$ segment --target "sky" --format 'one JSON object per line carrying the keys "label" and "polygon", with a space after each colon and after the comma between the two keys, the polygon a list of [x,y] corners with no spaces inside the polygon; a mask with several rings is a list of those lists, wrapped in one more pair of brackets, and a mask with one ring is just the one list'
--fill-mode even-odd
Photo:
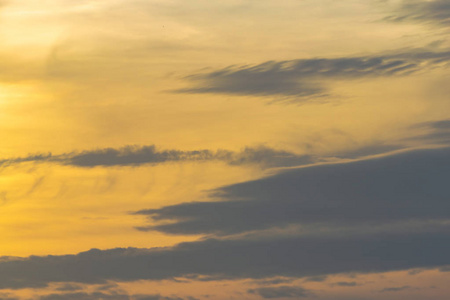
{"label": "sky", "polygon": [[220,0],[0,0],[0,299],[11,300],[228,300],[289,299],[322,300],[447,300],[450,293],[450,191],[447,184],[450,177],[450,0]]}

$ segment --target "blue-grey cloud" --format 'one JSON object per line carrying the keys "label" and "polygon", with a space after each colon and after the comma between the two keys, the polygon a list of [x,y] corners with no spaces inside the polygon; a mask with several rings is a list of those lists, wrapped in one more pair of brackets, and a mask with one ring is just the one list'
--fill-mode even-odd
{"label": "blue-grey cloud", "polygon": [[0,265],[0,289],[32,287],[41,287],[53,282],[76,282],[88,284],[104,283],[110,280],[118,281],[157,280],[186,277],[192,280],[199,276],[206,276],[214,279],[271,278],[276,276],[293,277],[305,277],[358,272],[365,273],[404,270],[415,268],[433,268],[450,265],[450,231],[448,227],[431,233],[413,232],[407,234],[389,233],[355,236],[308,236],[280,237],[263,239],[207,240],[180,244],[171,248],[141,249],[134,248],[103,250],[95,249],[75,255],[32,257],[16,260],[1,260]]}
{"label": "blue-grey cloud", "polygon": [[[120,148],[107,148],[54,155],[50,153],[46,154],[40,154],[4,159],[0,159],[0,167],[6,167],[23,163],[31,162],[38,163],[51,163],[74,166],[83,168],[100,167],[106,167],[152,165],[173,162],[190,162],[220,161],[233,166],[244,165],[258,165],[265,168],[280,167],[289,167],[313,164],[328,158],[326,157],[319,158],[313,155],[296,153],[284,150],[271,148],[266,146],[246,147],[240,151],[220,150],[210,150],[206,149],[186,151],[187,150],[168,149],[170,150],[159,149],[154,145],[135,146],[127,146]],[[334,154],[333,158],[347,158],[351,159],[391,152],[404,148],[400,145],[386,144],[388,145],[370,145],[355,149]]]}
{"label": "blue-grey cloud", "polygon": [[159,294],[145,295],[130,295],[126,293],[122,292],[113,292],[108,293],[100,292],[95,292],[89,293],[85,292],[67,293],[55,293],[42,296],[38,299],[43,300],[100,300],[98,299],[105,300],[198,300],[197,298],[191,297],[183,298],[175,296],[163,296]]}
{"label": "blue-grey cloud", "polygon": [[206,73],[194,74],[184,78],[195,85],[194,86],[175,91],[181,93],[212,93],[236,95],[281,96],[287,97],[288,101],[304,101],[305,97],[314,97],[326,95],[326,79],[355,79],[384,76],[398,76],[413,73],[424,69],[428,65],[450,60],[450,52],[423,52],[411,51],[411,53],[402,53],[379,56],[355,57],[303,59],[283,61],[269,61],[256,65],[230,66],[226,68]]}
{"label": "blue-grey cloud", "polygon": [[411,289],[411,286],[402,286],[400,287],[391,287],[385,288],[379,291],[382,293],[387,292],[397,292],[406,290]]}
{"label": "blue-grey cloud", "polygon": [[276,287],[266,287],[254,289],[248,289],[248,293],[252,294],[256,294],[266,299],[289,298],[298,298],[307,297],[311,295],[312,293],[306,289],[296,286],[278,286]]}
{"label": "blue-grey cloud", "polygon": [[424,133],[410,138],[414,140],[419,140],[425,142],[429,144],[441,144],[446,145],[450,144],[450,120],[438,120],[440,121],[435,121],[422,123],[414,125],[413,128],[414,130],[421,129],[427,131]]}
{"label": "blue-grey cloud", "polygon": [[[450,208],[448,182],[450,171],[450,148],[404,152],[387,157],[349,163],[316,166],[287,171],[262,179],[225,187],[215,191],[216,195],[223,198],[222,202],[187,203],[139,213],[174,222],[168,225],[158,225],[152,229],[179,234],[191,233],[225,235],[253,231],[257,233],[214,238],[179,244],[170,248],[92,250],[74,255],[46,256],[33,256],[26,258],[0,258],[0,289],[46,286],[50,283],[66,283],[103,284],[112,281],[158,280],[180,278],[191,280],[298,278],[317,278],[340,273],[365,273],[415,269],[440,268],[443,272],[450,263]],[[287,234],[257,234],[261,232],[293,224],[300,225],[302,230]],[[310,223],[325,227],[328,231],[310,231]]]}
{"label": "blue-grey cloud", "polygon": [[69,291],[73,292],[74,291],[78,291],[83,290],[83,287],[81,285],[69,283],[66,283],[62,285],[57,287],[55,290],[60,291],[65,291],[65,292]]}
{"label": "blue-grey cloud", "polygon": [[447,26],[450,25],[450,0],[433,0],[429,1],[421,0],[404,0],[396,13],[388,17],[387,20],[396,21],[398,22],[405,21],[427,23],[431,23],[443,25]]}
{"label": "blue-grey cloud", "polygon": [[351,282],[337,282],[332,285],[335,285],[343,287],[353,287],[358,286],[358,283],[353,281]]}
{"label": "blue-grey cloud", "polygon": [[425,225],[433,227],[434,222],[444,222],[450,220],[450,193],[447,180],[450,176],[450,148],[413,151],[385,157],[349,163],[333,164],[308,167],[280,173],[270,177],[221,188],[213,192],[214,196],[221,197],[223,201],[213,201],[185,203],[155,209],[143,210],[136,213],[149,216],[152,225],[140,227],[141,230],[154,230],[172,234],[205,234],[228,235],[273,228],[283,228],[293,225],[299,225],[304,232],[314,225],[335,228],[342,226],[356,226],[353,230],[389,225],[400,230],[425,229]]}
{"label": "blue-grey cloud", "polygon": [[128,146],[120,148],[110,148],[91,150],[75,153],[68,153],[59,155],[43,154],[0,160],[0,167],[4,167],[26,162],[47,162],[86,168],[93,167],[136,166],[148,164],[158,164],[170,162],[209,161],[221,161],[231,165],[259,165],[262,167],[284,167],[310,164],[315,162],[315,158],[310,155],[304,155],[263,146],[253,147],[246,147],[240,151],[219,150],[215,151],[205,149],[188,151],[178,150],[159,150],[153,145],[147,146]]}

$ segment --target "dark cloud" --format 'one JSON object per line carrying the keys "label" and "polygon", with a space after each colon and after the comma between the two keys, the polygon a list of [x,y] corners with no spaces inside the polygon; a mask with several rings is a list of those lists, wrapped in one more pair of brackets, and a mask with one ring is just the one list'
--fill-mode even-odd
{"label": "dark cloud", "polygon": [[121,292],[113,292],[109,293],[97,292],[88,293],[82,292],[75,293],[62,293],[58,294],[56,293],[42,296],[38,299],[43,300],[100,300],[98,299],[107,300],[199,300],[193,297],[182,298],[174,296],[163,296],[159,294],[147,295],[131,295]]}
{"label": "dark cloud", "polygon": [[26,157],[19,157],[7,159],[1,159],[0,162],[0,167],[8,166],[25,162],[42,162],[51,161],[53,158],[52,154],[48,153],[50,154],[44,154],[30,155]]}
{"label": "dark cloud", "polygon": [[197,84],[197,86],[177,90],[176,92],[185,93],[212,93],[236,95],[281,96],[288,97],[289,101],[295,101],[291,97],[304,101],[304,97],[321,96],[326,95],[326,86],[323,80],[332,79],[356,79],[381,76],[396,76],[408,74],[422,70],[428,64],[433,64],[450,59],[450,52],[415,52],[394,54],[384,56],[364,57],[303,59],[284,61],[270,61],[257,65],[232,66],[219,70],[206,73],[196,74],[186,77],[187,80]]}
{"label": "dark cloud", "polygon": [[267,285],[276,285],[281,284],[290,283],[295,280],[292,278],[267,278],[269,279],[264,279],[256,280],[252,282],[254,284],[266,286]]}
{"label": "dark cloud", "polygon": [[235,152],[224,150],[213,151],[207,150],[186,151],[174,150],[164,150],[160,151],[156,150],[155,146],[133,147],[129,147],[114,149],[110,148],[94,151],[87,151],[73,156],[69,158],[67,163],[73,165],[83,167],[103,166],[138,165],[148,163],[159,163],[171,161],[202,161],[213,160],[224,161],[232,165],[253,164],[260,164],[270,166],[279,166],[302,165],[312,162],[312,157],[305,155],[298,155],[289,152],[276,150],[266,147],[262,147],[252,148],[248,147],[239,152]]}
{"label": "dark cloud", "polygon": [[[43,287],[50,283],[65,283],[106,284],[111,281],[157,280],[183,278],[190,280],[301,278],[316,278],[339,273],[367,273],[417,269],[440,268],[443,272],[450,263],[450,208],[448,182],[450,171],[450,148],[400,153],[382,158],[343,164],[324,165],[287,171],[266,178],[225,187],[215,191],[216,195],[223,198],[222,202],[188,203],[139,212],[145,215],[149,214],[160,220],[174,222],[168,225],[157,225],[154,229],[172,233],[229,234],[257,231],[251,234],[208,239],[184,243],[168,248],[138,249],[134,248],[102,250],[94,249],[74,255],[50,256],[0,259],[0,289],[32,287]],[[300,225],[300,229],[293,232],[262,234],[260,230],[286,226],[292,224]],[[314,231],[309,224],[324,225],[325,231]]]}
{"label": "dark cloud", "polygon": [[266,299],[287,298],[292,298],[307,297],[311,295],[311,292],[301,287],[291,286],[280,286],[276,287],[266,287],[248,290],[248,293],[252,294],[256,294]]}
{"label": "dark cloud", "polygon": [[358,283],[353,281],[354,282],[337,282],[332,285],[335,285],[343,287],[353,287],[358,286]]}
{"label": "dark cloud", "polygon": [[400,22],[401,21],[407,21],[418,22],[433,23],[447,26],[450,25],[450,0],[433,0],[429,1],[421,0],[404,0],[401,5],[396,14],[393,15],[387,18],[388,20]]}
{"label": "dark cloud", "polygon": [[411,286],[403,286],[401,287],[393,287],[385,288],[379,291],[382,293],[387,292],[397,292],[409,289],[411,289]]}
{"label": "dark cloud", "polygon": [[57,287],[56,290],[59,291],[78,291],[83,289],[83,287],[82,286],[77,284],[66,283],[62,285]]}
{"label": "dark cloud", "polygon": [[327,280],[327,276],[311,276],[313,277],[309,277],[305,278],[305,281],[308,282],[323,282]]}
{"label": "dark cloud", "polygon": [[74,166],[79,167],[91,167],[136,166],[148,164],[157,164],[169,162],[204,161],[221,161],[231,165],[249,165],[254,164],[263,167],[283,167],[303,165],[315,162],[315,157],[308,155],[301,155],[282,150],[278,150],[264,146],[254,147],[247,147],[240,151],[216,150],[218,151],[206,150],[195,150],[191,151],[173,150],[159,150],[153,145],[148,146],[128,146],[121,148],[109,148],[57,155],[48,154],[32,155],[24,157],[0,160],[0,167],[4,167],[25,162],[48,162]]}
{"label": "dark cloud", "polygon": [[[138,166],[148,164],[158,164],[170,162],[184,162],[195,161],[199,162],[210,161],[221,161],[230,165],[258,165],[265,168],[278,167],[288,167],[312,164],[321,160],[313,155],[295,153],[284,150],[280,150],[264,146],[246,147],[240,151],[218,150],[214,151],[205,149],[188,151],[178,150],[173,149],[169,150],[160,150],[154,145],[144,146],[127,146],[120,148],[108,148],[69,153],[54,155],[50,153],[46,154],[39,154],[0,160],[0,167],[6,167],[22,163],[31,162],[39,163],[41,162],[54,163],[85,168],[95,167]],[[352,150],[335,154],[334,157],[343,158],[356,158],[394,151],[403,148],[399,145],[370,145]]]}
{"label": "dark cloud", "polygon": [[147,215],[153,224],[139,229],[144,230],[154,230],[172,234],[205,234],[228,235],[273,228],[282,228],[292,225],[301,226],[301,231],[306,232],[315,226],[329,228],[349,227],[353,230],[372,230],[378,225],[387,230],[432,230],[433,226],[439,226],[436,222],[447,221],[450,217],[450,193],[447,180],[450,176],[450,147],[445,149],[413,151],[380,158],[354,162],[307,167],[280,173],[270,177],[224,187],[213,192],[214,196],[221,197],[222,201],[184,203],[155,209],[141,210],[136,214]]}
{"label": "dark cloud", "polygon": [[430,145],[434,144],[435,145],[450,145],[450,120],[440,120],[438,121],[433,121],[416,124],[410,127],[413,130],[420,133],[413,136],[408,139],[414,141],[419,141],[423,144],[425,143]]}
{"label": "dark cloud", "polygon": [[20,260],[0,262],[0,288],[42,287],[52,282],[76,282],[90,284],[104,283],[108,280],[123,281],[170,279],[174,277],[188,277],[192,280],[197,276],[210,276],[215,279],[271,278],[276,276],[291,277],[304,277],[360,272],[364,273],[439,267],[450,264],[450,231],[448,226],[439,231],[431,232],[412,232],[408,234],[388,233],[354,236],[309,236],[279,237],[263,239],[248,239],[226,240],[211,239],[202,241],[183,243],[171,248],[141,249],[131,248],[123,249],[99,250],[95,249],[75,255],[32,257]]}
{"label": "dark cloud", "polygon": [[98,292],[88,293],[80,292],[75,293],[70,293],[58,294],[56,293],[42,296],[38,299],[43,300],[96,300],[100,299],[105,300],[129,300],[133,299],[127,294],[117,293],[109,294]]}

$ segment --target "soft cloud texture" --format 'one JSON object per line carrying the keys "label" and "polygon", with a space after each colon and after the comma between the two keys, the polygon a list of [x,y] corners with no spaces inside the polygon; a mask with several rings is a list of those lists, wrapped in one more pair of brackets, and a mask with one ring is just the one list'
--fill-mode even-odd
{"label": "soft cloud texture", "polygon": [[249,165],[253,164],[265,167],[283,167],[303,165],[315,162],[315,158],[310,155],[301,155],[283,150],[279,150],[263,146],[257,147],[247,147],[240,151],[219,150],[215,151],[205,149],[188,151],[178,150],[159,150],[153,145],[148,146],[128,146],[120,148],[109,148],[57,155],[47,154],[29,155],[31,156],[6,159],[0,160],[0,166],[7,166],[27,162],[48,162],[87,168],[100,166],[103,167],[126,166],[138,166],[148,164],[157,164],[169,162],[208,161],[222,161],[230,165]]}
{"label": "soft cloud texture", "polygon": [[[226,235],[256,231],[246,236],[207,239],[179,244],[173,247],[148,249],[122,248],[107,250],[95,249],[75,255],[32,257],[21,259],[5,258],[0,261],[0,288],[42,287],[52,282],[105,283],[109,280],[122,281],[173,279],[179,277],[194,279],[249,278],[258,279],[279,277],[314,277],[342,273],[366,273],[423,268],[440,268],[450,265],[449,194],[446,181],[450,172],[450,148],[401,153],[382,158],[343,164],[317,166],[288,171],[259,180],[228,186],[215,192],[223,198],[222,202],[189,203],[138,212],[145,215],[155,215],[157,220],[172,221],[171,224],[154,226],[150,229],[177,234],[207,234]],[[301,227],[294,231],[259,234],[263,230],[271,230],[295,224]],[[319,230],[324,223],[327,229]]]}
{"label": "soft cloud texture", "polygon": [[157,209],[143,210],[136,213],[149,216],[155,221],[172,221],[141,228],[141,230],[155,230],[173,234],[210,234],[227,235],[276,227],[282,228],[291,225],[307,226],[302,230],[306,230],[311,226],[356,226],[355,230],[363,226],[385,226],[389,224],[405,229],[403,223],[413,227],[416,221],[419,228],[429,221],[448,221],[450,212],[449,193],[446,179],[450,174],[450,148],[415,151],[369,160],[347,163],[316,166],[284,172],[274,176],[221,188],[214,192],[215,197],[221,197],[223,201],[184,203]]}
{"label": "soft cloud texture", "polygon": [[408,53],[403,53],[381,56],[326,58],[303,59],[284,61],[270,61],[255,65],[231,66],[223,69],[210,72],[190,75],[185,79],[199,85],[178,90],[177,92],[186,93],[212,93],[236,95],[269,96],[279,96],[303,98],[313,96],[322,96],[326,94],[326,80],[333,79],[358,79],[370,77],[391,76],[399,76],[414,73],[424,69],[426,65],[432,65],[450,61],[450,52],[420,52],[412,51]]}
{"label": "soft cloud texture", "polygon": [[311,295],[311,293],[305,289],[300,287],[290,286],[278,286],[276,287],[266,287],[248,290],[248,292],[252,294],[256,294],[266,299],[287,298],[299,298],[306,297]]}
{"label": "soft cloud texture", "polygon": [[403,0],[401,5],[396,14],[388,18],[388,20],[399,21],[408,21],[417,22],[432,23],[446,26],[450,25],[450,1],[446,0],[433,0],[429,1],[421,0]]}

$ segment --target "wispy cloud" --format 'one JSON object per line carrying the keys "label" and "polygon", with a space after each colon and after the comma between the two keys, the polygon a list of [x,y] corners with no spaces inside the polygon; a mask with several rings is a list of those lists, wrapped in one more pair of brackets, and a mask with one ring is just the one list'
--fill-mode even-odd
{"label": "wispy cloud", "polygon": [[398,9],[396,13],[386,19],[398,22],[405,21],[415,22],[432,23],[446,26],[450,25],[450,0],[433,0],[429,1],[421,0],[403,0],[402,4]]}
{"label": "wispy cloud", "polygon": [[[316,166],[289,171],[258,180],[225,187],[216,191],[224,200],[220,202],[189,203],[138,212],[172,224],[154,226],[152,229],[170,233],[218,234],[222,236],[180,244],[172,247],[147,249],[121,248],[106,250],[95,249],[74,255],[46,256],[33,256],[21,259],[7,258],[0,260],[0,289],[32,287],[41,287],[53,282],[63,282],[93,284],[106,283],[110,281],[158,280],[185,277],[191,280],[209,278],[216,280],[225,279],[259,279],[279,277],[313,277],[352,272],[365,273],[424,268],[440,268],[450,265],[449,194],[447,180],[450,170],[450,148],[409,152],[382,158],[343,164]],[[284,226],[289,224],[299,224],[305,229],[289,234],[257,234],[264,230]],[[326,224],[328,232],[308,232],[309,228],[306,224]],[[247,235],[223,236],[248,231],[258,231]],[[373,230],[381,226],[383,230]]]}
{"label": "wispy cloud", "polygon": [[253,164],[265,167],[283,167],[303,165],[315,162],[315,158],[310,155],[303,155],[262,146],[256,147],[246,147],[240,151],[219,150],[215,151],[206,149],[186,151],[173,149],[169,150],[159,150],[153,145],[148,146],[128,146],[121,148],[109,148],[62,154],[58,155],[46,154],[31,155],[26,157],[22,157],[0,160],[0,166],[7,166],[27,162],[49,162],[86,168],[93,167],[136,166],[148,164],[158,164],[170,162],[207,161],[221,161],[231,165],[249,165]]}
{"label": "wispy cloud", "polygon": [[383,272],[416,268],[433,268],[449,265],[450,237],[448,228],[439,232],[429,233],[412,232],[408,234],[384,233],[386,234],[348,237],[335,236],[321,237],[281,237],[255,240],[251,239],[222,240],[214,239],[180,244],[172,248],[140,249],[135,248],[103,250],[95,249],[75,255],[49,256],[33,256],[24,259],[0,262],[0,289],[18,289],[28,287],[42,287],[53,282],[76,282],[88,284],[105,283],[109,280],[124,281],[171,279],[175,277],[185,277],[191,279],[209,277],[215,280],[225,279],[262,278],[271,278],[275,276],[304,277],[352,272],[363,273]]}
{"label": "wispy cloud", "polygon": [[266,299],[287,298],[299,298],[311,296],[311,292],[301,287],[293,286],[278,286],[276,287],[266,287],[254,289],[248,289],[248,293],[252,294],[256,294]]}
{"label": "wispy cloud", "polygon": [[175,91],[181,93],[212,93],[236,95],[271,96],[280,96],[289,97],[303,102],[305,97],[322,96],[327,93],[327,79],[358,79],[370,77],[393,76],[399,76],[409,74],[423,70],[426,66],[450,60],[450,52],[417,52],[413,51],[409,53],[402,53],[378,56],[330,58],[303,59],[284,61],[270,61],[255,65],[230,66],[223,69],[205,73],[193,74],[184,79],[194,83],[194,87],[183,88]]}
{"label": "wispy cloud", "polygon": [[[212,192],[217,197],[221,197],[222,201],[184,203],[155,209],[141,210],[136,214],[147,215],[153,224],[145,226],[139,230],[154,230],[172,234],[208,234],[227,235],[266,229],[275,227],[282,228],[293,225],[302,226],[303,231],[312,226],[351,226],[358,225],[354,229],[362,229],[364,224],[369,228],[391,224],[407,230],[417,222],[424,226],[430,219],[435,222],[448,220],[450,207],[447,200],[450,195],[445,178],[449,175],[450,165],[450,149],[416,151],[375,159],[349,163],[315,166],[294,170],[258,180],[224,187]],[[406,222],[407,226],[403,228],[402,222]]]}

